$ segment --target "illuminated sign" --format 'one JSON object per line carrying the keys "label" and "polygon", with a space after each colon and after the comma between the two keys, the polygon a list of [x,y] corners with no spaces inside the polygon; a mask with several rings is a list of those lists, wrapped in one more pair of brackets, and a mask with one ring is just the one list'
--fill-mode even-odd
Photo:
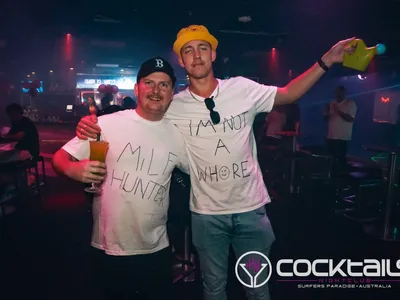
{"label": "illuminated sign", "polygon": [[398,121],[398,114],[397,112],[400,107],[400,90],[392,89],[388,91],[375,91],[375,100],[374,105],[373,118],[374,122],[394,124]]}
{"label": "illuminated sign", "polygon": [[121,90],[133,90],[136,82],[136,77],[128,76],[104,76],[98,75],[94,76],[86,75],[78,75],[77,80],[76,89],[97,89],[101,84],[108,85],[115,85]]}
{"label": "illuminated sign", "polygon": [[[43,93],[44,91],[43,87],[43,83],[44,82],[40,81],[40,86],[41,87],[37,88],[37,90],[39,93]],[[28,93],[29,89],[30,88],[26,88],[22,87],[22,92],[24,93]],[[32,83],[32,80],[30,80],[26,82]],[[23,82],[25,81],[21,81],[21,84],[25,83]]]}

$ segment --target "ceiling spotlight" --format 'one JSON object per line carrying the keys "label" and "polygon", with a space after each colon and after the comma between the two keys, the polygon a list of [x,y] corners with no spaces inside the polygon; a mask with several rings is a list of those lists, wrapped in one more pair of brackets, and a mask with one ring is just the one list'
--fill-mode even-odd
{"label": "ceiling spotlight", "polygon": [[239,21],[243,23],[246,23],[251,21],[251,19],[252,21],[251,16],[242,16],[238,18]]}
{"label": "ceiling spotlight", "polygon": [[360,74],[358,74],[358,78],[359,80],[363,80],[367,79],[367,77]]}

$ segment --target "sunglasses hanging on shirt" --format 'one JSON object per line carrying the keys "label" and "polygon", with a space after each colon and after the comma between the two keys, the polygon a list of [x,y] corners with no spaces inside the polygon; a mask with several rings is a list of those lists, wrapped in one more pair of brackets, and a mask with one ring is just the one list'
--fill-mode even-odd
{"label": "sunglasses hanging on shirt", "polygon": [[[215,125],[220,123],[220,116],[218,112],[216,111],[214,111],[215,106],[214,97],[215,96],[210,96],[212,97],[206,98],[205,97],[204,102],[207,108],[210,112],[210,117],[213,124]],[[189,88],[189,92],[191,95],[195,100],[200,102],[192,93]],[[215,97],[216,98],[219,94],[219,84],[217,87],[217,94]]]}
{"label": "sunglasses hanging on shirt", "polygon": [[220,122],[220,116],[218,112],[214,111],[215,105],[215,103],[213,99],[214,98],[213,96],[209,98],[205,98],[204,101],[207,108],[210,112],[210,116],[211,120],[215,126],[217,124]]}

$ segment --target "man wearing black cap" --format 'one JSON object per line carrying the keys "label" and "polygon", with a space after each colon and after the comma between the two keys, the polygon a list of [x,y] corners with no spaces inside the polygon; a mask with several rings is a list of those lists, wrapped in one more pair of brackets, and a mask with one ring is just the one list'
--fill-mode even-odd
{"label": "man wearing black cap", "polygon": [[99,288],[104,288],[108,299],[136,299],[136,290],[145,299],[171,299],[172,271],[171,251],[166,231],[167,213],[169,202],[169,190],[172,171],[176,166],[187,173],[186,151],[181,135],[173,125],[163,117],[171,102],[176,79],[172,68],[169,63],[160,57],[156,57],[145,62],[138,73],[134,92],[138,98],[138,106],[136,110],[127,110],[99,117],[98,122],[102,129],[101,139],[110,143],[105,164],[88,160],[90,152],[89,141],[74,138],[65,145],[53,156],[53,166],[57,172],[84,183],[102,183],[102,194],[95,197],[93,203],[93,227],[92,242],[95,270],[94,274],[99,278]]}

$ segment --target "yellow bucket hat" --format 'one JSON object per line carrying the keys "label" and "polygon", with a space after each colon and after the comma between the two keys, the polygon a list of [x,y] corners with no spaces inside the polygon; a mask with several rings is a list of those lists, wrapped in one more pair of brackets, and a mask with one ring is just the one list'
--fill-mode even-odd
{"label": "yellow bucket hat", "polygon": [[217,39],[212,35],[211,35],[206,27],[202,25],[191,25],[182,29],[178,32],[176,41],[174,42],[173,49],[176,54],[180,57],[180,51],[183,46],[187,43],[193,40],[203,40],[209,42],[213,50],[217,50],[218,43]]}

